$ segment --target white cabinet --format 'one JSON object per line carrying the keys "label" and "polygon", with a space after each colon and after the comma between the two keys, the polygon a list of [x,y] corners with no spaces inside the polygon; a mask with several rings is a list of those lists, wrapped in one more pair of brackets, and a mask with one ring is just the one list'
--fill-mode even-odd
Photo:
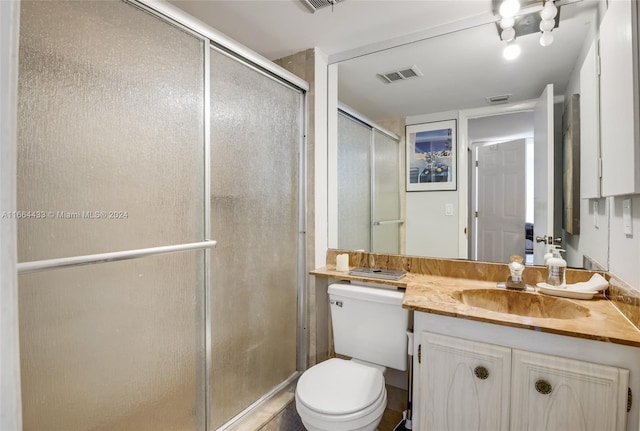
{"label": "white cabinet", "polygon": [[[640,431],[640,404],[637,400],[640,389],[640,349],[636,347],[555,334],[430,313],[415,312],[414,316],[413,431],[491,431],[502,430],[525,431]],[[636,397],[628,410],[627,401],[629,392]]]}
{"label": "white cabinet", "polygon": [[498,431],[502,430],[533,431],[624,431],[626,427],[626,408],[629,371],[625,369],[483,343],[422,331],[420,353],[420,429],[431,431]]}
{"label": "white cabinet", "polygon": [[511,361],[511,352],[508,348],[423,332],[422,337],[422,371],[421,397],[424,401],[421,416],[422,430],[468,430],[507,431],[509,427],[509,388]]}
{"label": "white cabinet", "polygon": [[512,381],[511,430],[579,431],[624,430],[626,423],[627,384],[629,377],[628,370],[580,361],[523,351],[514,349],[512,353]]}
{"label": "white cabinet", "polygon": [[636,0],[614,0],[608,2],[608,8],[600,26],[600,120],[602,167],[602,196],[611,196],[640,193],[640,174],[639,121],[638,93],[640,83],[638,79],[638,6]]}
{"label": "white cabinet", "polygon": [[598,44],[595,40],[591,45],[580,70],[580,194],[582,199],[601,197],[601,168],[600,164],[599,95],[598,66]]}

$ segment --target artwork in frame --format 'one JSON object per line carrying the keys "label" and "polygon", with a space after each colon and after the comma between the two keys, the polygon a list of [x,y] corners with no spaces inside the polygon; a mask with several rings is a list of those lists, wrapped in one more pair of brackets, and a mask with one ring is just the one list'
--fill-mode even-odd
{"label": "artwork in frame", "polygon": [[436,122],[412,125],[406,127],[406,191],[429,191],[456,190],[457,185],[456,181],[457,177],[456,171],[457,157],[456,119]]}

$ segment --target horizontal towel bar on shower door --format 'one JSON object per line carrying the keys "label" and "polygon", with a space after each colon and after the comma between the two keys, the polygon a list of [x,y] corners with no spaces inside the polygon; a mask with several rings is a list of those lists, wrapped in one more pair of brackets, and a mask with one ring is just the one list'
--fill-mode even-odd
{"label": "horizontal towel bar on shower door", "polygon": [[164,246],[141,249],[96,254],[72,257],[60,258],[30,262],[18,263],[17,266],[18,273],[26,273],[39,271],[100,263],[112,262],[132,259],[172,253],[183,252],[202,249],[208,249],[216,247],[218,241],[210,240],[178,245]]}
{"label": "horizontal towel bar on shower door", "polygon": [[403,224],[404,222],[404,220],[400,219],[396,219],[398,220],[392,220],[378,221],[374,221],[373,224],[375,226],[390,224]]}

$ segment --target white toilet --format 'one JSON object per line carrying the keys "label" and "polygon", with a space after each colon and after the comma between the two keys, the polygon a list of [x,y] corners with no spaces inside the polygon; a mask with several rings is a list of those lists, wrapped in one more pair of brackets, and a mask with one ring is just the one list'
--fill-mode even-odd
{"label": "white toilet", "polygon": [[343,283],[329,285],[329,293],[335,352],[353,358],[349,360],[333,358],[312,367],[302,374],[298,382],[295,395],[298,414],[308,431],[374,431],[380,422],[387,403],[384,375],[385,366],[404,371],[407,366],[407,331],[409,320],[409,311],[402,308],[403,292],[389,289],[369,287]]}

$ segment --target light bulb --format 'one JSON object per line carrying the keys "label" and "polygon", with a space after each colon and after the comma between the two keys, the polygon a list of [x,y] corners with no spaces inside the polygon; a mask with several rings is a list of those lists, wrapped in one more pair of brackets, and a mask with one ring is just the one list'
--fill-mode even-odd
{"label": "light bulb", "polygon": [[551,31],[555,26],[555,21],[552,19],[548,20],[542,20],[539,27],[541,31],[545,32],[547,31]]}
{"label": "light bulb", "polygon": [[499,12],[502,17],[513,17],[517,14],[520,9],[520,4],[518,0],[504,0],[500,7]]}
{"label": "light bulb", "polygon": [[557,8],[552,0],[547,0],[547,1],[542,10],[540,14],[543,20],[547,20],[554,19],[557,14]]}
{"label": "light bulb", "polygon": [[505,17],[501,19],[499,24],[502,29],[507,29],[505,28],[513,27],[515,23],[515,21],[513,17]]}
{"label": "light bulb", "polygon": [[511,27],[504,29],[501,33],[501,38],[502,40],[507,42],[512,41],[515,37],[515,30]]}
{"label": "light bulb", "polygon": [[552,44],[554,40],[554,38],[551,32],[547,31],[544,31],[540,39],[540,44],[544,47],[548,46]]}
{"label": "light bulb", "polygon": [[503,51],[503,57],[507,60],[513,60],[519,56],[521,51],[520,46],[516,44],[513,42],[509,42]]}

